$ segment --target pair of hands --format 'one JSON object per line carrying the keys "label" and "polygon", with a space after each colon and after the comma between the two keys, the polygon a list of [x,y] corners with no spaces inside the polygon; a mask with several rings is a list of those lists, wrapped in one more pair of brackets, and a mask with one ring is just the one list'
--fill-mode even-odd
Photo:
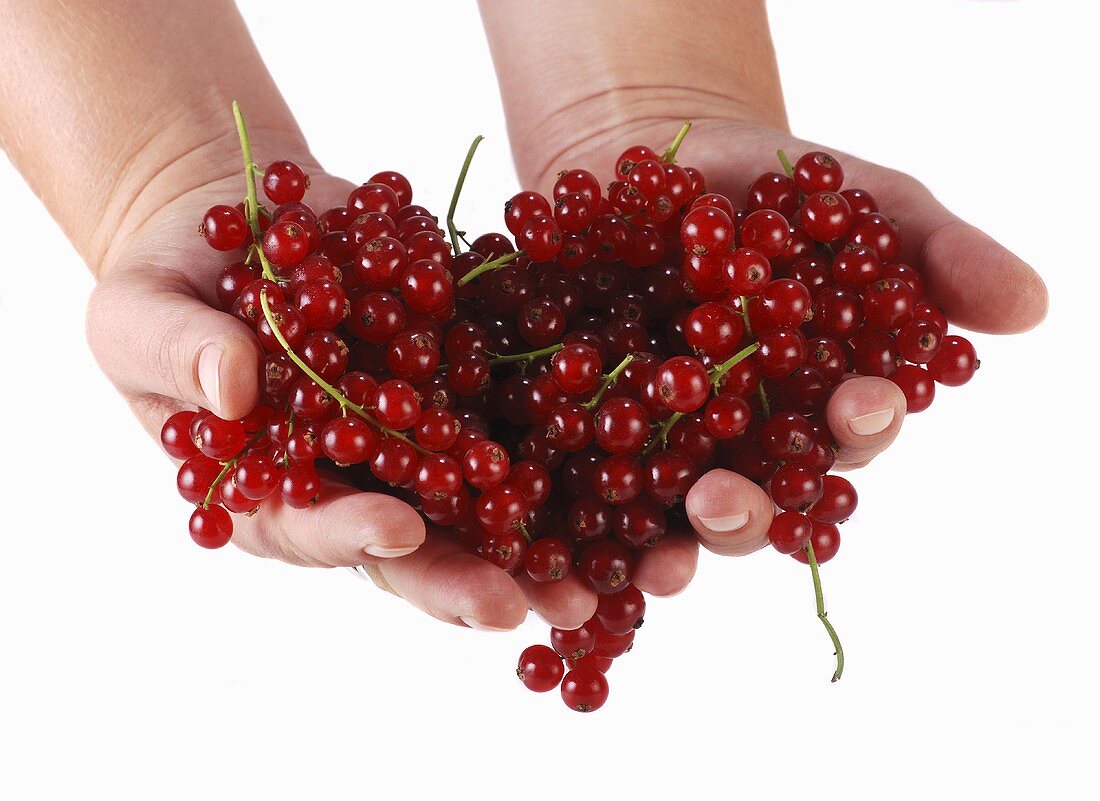
{"label": "pair of hands", "polygon": [[[223,147],[215,143],[211,159],[224,158],[227,176],[207,181],[164,205],[109,250],[89,306],[88,335],[95,356],[148,432],[155,435],[167,416],[187,404],[201,405],[228,419],[244,415],[258,400],[257,367],[261,354],[251,330],[237,318],[215,309],[214,279],[224,263],[193,230],[207,207],[242,195],[239,159],[228,136]],[[360,492],[329,475],[322,502],[308,511],[291,509],[272,497],[254,517],[237,519],[233,542],[249,553],[306,566],[365,566],[375,583],[442,621],[501,631],[519,626],[530,608],[554,626],[574,629],[594,614],[597,596],[575,575],[555,584],[539,584],[508,574],[460,548],[452,536],[424,525],[417,512],[393,497]],[[885,212],[902,222],[903,260],[923,269],[933,299],[955,324],[977,331],[1005,334],[1025,331],[1043,320],[1047,304],[1045,285],[1033,270],[985,234],[952,215],[910,176],[845,156],[846,186],[869,189]],[[640,559],[633,582],[655,596],[681,592],[695,573],[699,545],[721,555],[745,555],[765,546],[773,507],[762,488],[728,470],[715,469],[698,480],[685,501],[692,530],[672,531]],[[780,147],[794,156],[819,147],[767,125],[717,118],[696,120],[680,159],[705,171],[709,190],[725,193],[738,203],[752,177],[775,168],[772,155]],[[860,376],[840,384],[829,403],[826,417],[841,449],[836,470],[865,466],[898,436],[907,407],[900,391],[890,380]],[[635,120],[627,137],[614,132],[581,138],[553,163],[541,167],[520,138],[513,144],[523,186],[548,189],[558,169],[582,166],[603,174],[625,146],[641,142],[660,147],[675,132],[677,120]],[[292,158],[310,173],[312,186],[306,200],[318,211],[344,203],[353,183],[326,174],[307,152],[284,152],[265,147],[262,131],[254,138],[259,159]]]}

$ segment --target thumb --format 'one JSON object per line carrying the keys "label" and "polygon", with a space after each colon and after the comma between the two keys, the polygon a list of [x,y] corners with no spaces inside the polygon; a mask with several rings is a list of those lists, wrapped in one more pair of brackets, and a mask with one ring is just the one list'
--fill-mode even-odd
{"label": "thumb", "polygon": [[722,469],[714,469],[702,476],[693,486],[686,496],[685,502],[688,518],[704,547],[718,554],[737,556],[754,552],[768,543],[768,530],[772,519],[774,506],[770,498],[759,486],[737,473]]}
{"label": "thumb", "polygon": [[89,344],[103,371],[123,393],[131,395],[160,395],[207,408],[224,419],[235,419],[249,413],[259,396],[258,366],[263,353],[250,327],[231,315],[213,309],[199,298],[192,283],[181,273],[165,268],[141,267],[118,270],[108,275],[93,291],[88,308],[86,325]]}

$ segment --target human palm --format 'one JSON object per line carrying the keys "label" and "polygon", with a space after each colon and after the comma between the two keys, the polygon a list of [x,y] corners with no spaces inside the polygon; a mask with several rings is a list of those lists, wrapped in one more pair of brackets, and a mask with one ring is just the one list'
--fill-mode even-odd
{"label": "human palm", "polygon": [[[678,151],[678,161],[699,168],[705,174],[708,190],[725,194],[738,206],[744,203],[747,186],[761,173],[781,169],[775,153],[781,148],[793,159],[808,151],[823,150],[838,156],[845,169],[845,187],[869,190],[883,212],[899,221],[902,240],[901,260],[923,271],[930,299],[942,309],[952,323],[974,331],[1002,334],[1021,333],[1040,323],[1047,311],[1047,291],[1038,273],[983,232],[949,213],[917,179],[795,137],[780,129],[731,118],[694,119],[692,129]],[[688,516],[702,544],[718,554],[745,555],[766,545],[773,504],[760,486],[730,471],[717,469],[700,478],[686,499]],[[907,406],[900,390],[889,379],[865,376],[842,381],[828,403],[826,417],[840,449],[835,470],[861,468],[891,444],[900,431]],[[565,144],[551,162],[544,159],[535,142],[515,141],[513,146],[523,185],[548,191],[559,170],[582,165],[605,177],[624,148],[641,142],[658,148],[670,140],[682,121],[665,117],[625,121],[608,132],[588,137],[582,126],[575,129],[576,145]]]}

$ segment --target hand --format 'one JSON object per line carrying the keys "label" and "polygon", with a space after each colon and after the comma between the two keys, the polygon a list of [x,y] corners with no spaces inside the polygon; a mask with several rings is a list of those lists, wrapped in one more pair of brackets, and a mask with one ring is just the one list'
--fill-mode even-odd
{"label": "hand", "polygon": [[[806,151],[824,150],[838,156],[845,170],[845,186],[868,189],[883,212],[900,221],[903,246],[900,260],[921,268],[928,284],[930,300],[940,306],[952,323],[976,331],[1003,334],[1024,332],[1040,323],[1047,312],[1047,293],[1041,278],[1030,267],[983,232],[950,213],[913,177],[845,155],[834,149],[796,139],[781,129],[734,119],[697,119],[679,152],[679,161],[701,168],[711,191],[725,193],[737,204],[743,202],[746,186],[762,172],[780,169],[773,153],[783,148],[793,160]],[[705,548],[726,555],[746,555],[766,545],[773,505],[760,486],[728,470],[714,469],[701,478],[686,497],[688,516]],[[865,466],[898,436],[906,410],[905,398],[895,384],[884,378],[856,377],[842,383],[830,399],[825,416],[841,449],[835,467],[840,471]],[[660,149],[675,132],[679,121],[665,118],[635,121],[615,129],[615,134],[577,138],[584,144],[564,150],[552,162],[537,166],[534,154],[524,152],[523,141],[515,142],[523,185],[548,190],[559,170],[573,166],[598,169],[612,163],[626,146],[644,142]]]}
{"label": "hand", "polygon": [[[260,348],[249,325],[216,308],[215,277],[234,257],[213,252],[194,231],[206,208],[244,194],[238,155],[228,148],[217,156],[233,175],[197,186],[163,206],[121,242],[111,245],[89,305],[87,327],[91,348],[104,371],[122,393],[145,429],[155,437],[167,416],[189,405],[202,406],[228,419],[243,416],[257,403]],[[524,620],[529,606],[551,623],[565,628],[577,627],[594,614],[597,596],[575,575],[555,584],[538,584],[522,576],[516,579],[461,547],[452,534],[425,527],[418,512],[392,496],[358,491],[335,474],[327,474],[321,501],[309,510],[292,509],[273,496],[251,517],[235,516],[233,543],[249,553],[309,567],[364,566],[375,583],[439,619],[482,629],[512,629]],[[656,594],[667,594],[684,586],[694,566],[694,540],[686,534],[670,537],[638,566],[638,586]],[[308,157],[297,159],[312,176],[307,201],[320,211],[344,203],[353,184],[324,174]]]}

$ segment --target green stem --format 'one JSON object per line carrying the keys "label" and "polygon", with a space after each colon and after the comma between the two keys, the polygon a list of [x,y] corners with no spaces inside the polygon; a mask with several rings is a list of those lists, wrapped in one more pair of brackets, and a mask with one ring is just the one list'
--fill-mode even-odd
{"label": "green stem", "polygon": [[663,162],[670,164],[675,163],[675,158],[679,148],[692,126],[691,121],[685,121],[670,146],[664,152],[661,158]]}
{"label": "green stem", "polygon": [[602,385],[592,399],[584,404],[585,408],[591,410],[597,407],[608,389],[633,360],[634,356],[632,354],[626,356],[612,372],[605,376]]}
{"label": "green stem", "polygon": [[346,415],[346,410],[350,409],[363,419],[386,435],[405,442],[422,454],[428,455],[428,451],[403,434],[382,424],[372,416],[362,407],[350,401],[338,390],[320,376],[302,359],[292,349],[282,333],[271,311],[265,287],[261,292],[260,299],[262,310],[274,335],[290,359],[311,379],[340,404],[342,412]]}
{"label": "green stem", "polygon": [[711,383],[717,393],[720,387],[721,381],[728,371],[739,363],[753,354],[759,349],[759,343],[755,342],[744,348],[729,359],[711,370]]}
{"label": "green stem", "polygon": [[530,361],[542,356],[554,354],[564,347],[562,343],[559,343],[534,351],[518,354],[499,356],[489,360],[490,365],[495,365],[526,361]]}
{"label": "green stem", "polygon": [[794,173],[794,168],[788,158],[784,151],[781,149],[776,152],[784,171],[788,177],[793,177]]}
{"label": "green stem", "polygon": [[842,646],[836,631],[828,619],[825,607],[818,565],[812,543],[808,542],[805,548],[814,586],[817,616],[824,626],[835,648],[836,668],[830,681],[835,682],[841,678],[844,667],[844,654]]}
{"label": "green stem", "polygon": [[255,175],[255,167],[250,140],[245,121],[238,102],[234,100],[232,107],[241,146],[247,187],[247,197],[244,205],[246,218],[252,231],[254,241],[256,245],[256,252],[260,261],[264,278],[273,281],[279,280],[259,245],[261,238],[258,213],[258,199]]}
{"label": "green stem", "polygon": [[459,198],[471,163],[479,143],[485,138],[481,135],[477,135],[474,139],[469,148],[455,185],[447,215],[447,224],[455,257],[461,252],[459,243],[460,237],[454,222],[454,218]]}
{"label": "green stem", "polygon": [[748,306],[749,298],[741,294],[740,299],[741,313],[746,333],[751,337],[753,334],[750,317],[748,311]]}
{"label": "green stem", "polygon": [[663,449],[667,444],[667,437],[672,427],[683,417],[683,413],[679,412],[675,412],[666,420],[662,424],[658,432],[646,445],[641,452],[641,456],[647,456],[654,451],[659,443]]}
{"label": "green stem", "polygon": [[770,418],[770,405],[762,378],[758,386],[758,395],[761,401],[762,409],[765,419]]}
{"label": "green stem", "polygon": [[491,261],[487,261],[475,268],[458,280],[457,285],[464,286],[483,273],[495,270],[525,254],[521,249]]}
{"label": "green stem", "polygon": [[229,460],[223,463],[221,470],[210,486],[202,504],[202,508],[208,508],[216,491],[220,488],[222,482],[231,469],[235,468],[241,458],[246,455],[255,444],[267,434],[266,430],[262,430],[249,439],[241,450]]}

